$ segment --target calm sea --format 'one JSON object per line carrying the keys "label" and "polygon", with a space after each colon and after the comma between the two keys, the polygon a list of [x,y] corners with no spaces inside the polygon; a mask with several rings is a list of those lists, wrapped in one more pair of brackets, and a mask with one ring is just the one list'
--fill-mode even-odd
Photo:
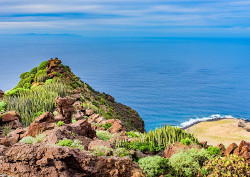
{"label": "calm sea", "polygon": [[135,109],[145,121],[146,129],[149,130],[165,124],[178,125],[191,119],[209,117],[214,114],[229,115],[239,118],[250,119],[250,39],[238,38],[85,38],[77,36],[65,35],[25,35],[21,36],[0,36],[0,89],[5,91],[15,86],[19,80],[19,75],[24,72],[29,70],[38,65],[43,61],[53,57],[57,57],[62,60],[64,64],[69,65],[74,73],[80,77],[85,82],[89,84],[96,90],[110,94],[115,97],[116,101],[123,103]]}

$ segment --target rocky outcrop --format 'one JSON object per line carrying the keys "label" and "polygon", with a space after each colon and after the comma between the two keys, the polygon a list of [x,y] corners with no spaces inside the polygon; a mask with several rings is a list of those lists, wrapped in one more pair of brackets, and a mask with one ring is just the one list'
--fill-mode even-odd
{"label": "rocky outcrop", "polygon": [[68,97],[62,98],[58,97],[60,98],[56,98],[55,102],[57,109],[57,110],[59,114],[60,115],[64,118],[64,122],[67,123],[71,123],[72,119],[72,116],[75,111],[76,111],[74,106],[73,105],[76,100],[74,98]]}
{"label": "rocky outcrop", "polygon": [[243,157],[249,164],[250,162],[250,142],[247,142],[243,140],[242,142],[241,140],[241,142],[237,148],[236,147],[233,153],[235,155]]}
{"label": "rocky outcrop", "polygon": [[183,145],[183,144],[179,142],[175,142],[174,144],[167,145],[169,146],[165,149],[163,157],[164,156],[166,158],[171,158],[172,156],[173,155],[180,152],[181,151],[190,149],[194,148],[201,149],[202,147],[198,145],[192,145],[186,146],[188,145]]}
{"label": "rocky outcrop", "polygon": [[226,156],[230,156],[228,155],[233,154],[234,150],[238,147],[236,143],[233,143],[229,145],[226,150],[224,154]]}
{"label": "rocky outcrop", "polygon": [[106,123],[109,123],[113,125],[108,129],[109,132],[113,134],[123,132],[125,132],[126,129],[123,127],[123,123],[118,119],[109,119],[111,120],[107,120]]}
{"label": "rocky outcrop", "polygon": [[5,113],[1,116],[1,120],[2,124],[6,124],[11,125],[13,129],[15,129],[23,126],[21,122],[21,118],[19,114],[17,112],[13,111],[9,111]]}
{"label": "rocky outcrop", "polygon": [[15,130],[10,133],[1,140],[0,143],[1,144],[5,146],[9,146],[8,147],[13,145],[17,143],[22,137],[22,134],[24,134],[26,130],[26,128],[19,128]]}
{"label": "rocky outcrop", "polygon": [[55,123],[54,123],[55,121],[54,114],[47,112],[45,113],[44,113],[40,116],[35,119],[36,120],[32,122],[27,131],[25,134],[25,136],[32,136],[34,137],[39,134],[47,130],[50,130],[54,128],[55,127]]}
{"label": "rocky outcrop", "polygon": [[0,91],[0,99],[2,99],[4,95],[4,93],[1,89]]}
{"label": "rocky outcrop", "polygon": [[240,120],[238,124],[238,127],[244,128],[246,131],[250,132],[250,122],[249,122],[245,120]]}
{"label": "rocky outcrop", "polygon": [[124,158],[106,157],[98,157],[79,150],[70,148],[53,146],[45,145],[35,145],[17,144],[4,152],[4,156],[2,159],[2,163],[0,163],[0,173],[15,176],[29,177],[34,176],[40,176],[57,177],[61,176],[68,177],[98,177],[102,176],[113,177],[142,177],[144,176],[141,170],[137,164],[133,162],[129,159]]}

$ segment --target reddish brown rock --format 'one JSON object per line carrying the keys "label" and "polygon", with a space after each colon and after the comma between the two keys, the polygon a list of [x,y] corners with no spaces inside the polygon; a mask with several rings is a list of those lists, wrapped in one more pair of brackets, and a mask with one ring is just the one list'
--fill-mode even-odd
{"label": "reddish brown rock", "polygon": [[34,122],[32,122],[25,134],[25,136],[31,136],[35,137],[37,135],[47,130],[50,130],[54,128],[55,127],[55,123],[54,123],[55,121],[54,114],[46,112],[47,113],[44,113],[40,116],[36,118]]}
{"label": "reddish brown rock", "polygon": [[249,160],[250,158],[250,143],[246,142],[247,141],[242,140],[238,147],[234,150],[233,154],[239,156],[243,157],[245,160]]}
{"label": "reddish brown rock", "polygon": [[58,113],[63,117],[64,117],[65,121],[63,122],[67,123],[71,123],[72,119],[72,116],[75,111],[75,107],[73,105],[75,101],[75,99],[70,97],[60,98],[61,97],[57,98],[56,98],[55,102],[57,109]]}
{"label": "reddish brown rock", "polygon": [[226,150],[225,146],[222,144],[218,144],[217,147],[221,150],[221,154],[224,154]]}
{"label": "reddish brown rock", "polygon": [[110,142],[101,140],[93,140],[95,141],[91,141],[88,146],[88,150],[92,150],[96,148],[97,147],[103,146],[106,147],[111,148],[111,146]]}
{"label": "reddish brown rock", "polygon": [[107,130],[111,133],[114,134],[114,133],[118,133],[124,131],[125,129],[123,126],[122,122],[118,119],[109,119],[111,120],[107,120],[106,123],[109,123],[113,125]]}
{"label": "reddish brown rock", "polygon": [[204,142],[200,142],[200,145],[205,148],[208,148],[207,141],[202,141]]}
{"label": "reddish brown rock", "polygon": [[90,116],[94,114],[94,111],[91,109],[86,109],[85,111],[85,115]]}
{"label": "reddish brown rock", "polygon": [[21,120],[21,118],[19,114],[17,112],[13,111],[10,111],[6,112],[6,113],[2,115],[2,121],[3,123],[8,122],[10,122],[16,120]]}
{"label": "reddish brown rock", "polygon": [[2,99],[4,95],[4,93],[1,89],[0,91],[0,99]]}
{"label": "reddish brown rock", "polygon": [[188,145],[183,145],[183,144],[179,142],[175,142],[174,144],[167,145],[169,146],[165,149],[164,153],[164,157],[167,158],[173,157],[171,156],[173,155],[180,152],[180,151],[187,150],[193,148],[201,149],[201,146],[197,145],[192,145],[186,146]]}
{"label": "reddish brown rock", "polygon": [[17,143],[22,138],[21,136],[24,132],[25,134],[25,129],[21,128],[19,128],[11,132],[5,137],[1,140],[0,144],[7,146],[11,146]]}
{"label": "reddish brown rock", "polygon": [[88,123],[86,119],[82,119],[84,120],[79,120],[71,125],[72,128],[75,133],[77,133],[77,135],[82,136],[89,137],[87,138],[92,138],[96,137],[96,131],[92,128],[90,123]]}
{"label": "reddish brown rock", "polygon": [[226,156],[230,156],[228,155],[233,154],[234,150],[238,147],[237,144],[233,143],[229,145],[226,150],[224,154]]}
{"label": "reddish brown rock", "polygon": [[100,157],[88,154],[83,151],[76,149],[69,148],[65,147],[51,146],[47,145],[37,145],[17,144],[4,152],[4,155],[0,164],[0,174],[6,174],[12,176],[20,176],[25,177],[36,176],[40,176],[57,177],[61,176],[66,177],[87,177],[85,176],[94,177],[98,177],[102,176],[111,177],[144,177],[142,171],[137,164],[126,158]]}

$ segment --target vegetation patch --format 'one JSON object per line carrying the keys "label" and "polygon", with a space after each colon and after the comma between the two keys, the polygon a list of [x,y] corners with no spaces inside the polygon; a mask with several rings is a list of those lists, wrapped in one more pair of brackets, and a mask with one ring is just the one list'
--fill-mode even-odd
{"label": "vegetation patch", "polygon": [[98,146],[94,147],[90,150],[93,150],[92,153],[98,156],[106,156],[111,154],[113,150],[112,148],[109,148],[105,146]]}
{"label": "vegetation patch", "polygon": [[149,156],[144,158],[143,158],[138,161],[139,166],[140,166],[143,171],[143,172],[147,174],[147,176],[152,177],[158,176],[164,174],[168,169],[168,159],[162,158],[164,157],[156,156]]}
{"label": "vegetation patch", "polygon": [[112,134],[106,131],[96,131],[96,136],[97,134],[98,139],[105,141],[111,140],[110,139],[112,136]]}

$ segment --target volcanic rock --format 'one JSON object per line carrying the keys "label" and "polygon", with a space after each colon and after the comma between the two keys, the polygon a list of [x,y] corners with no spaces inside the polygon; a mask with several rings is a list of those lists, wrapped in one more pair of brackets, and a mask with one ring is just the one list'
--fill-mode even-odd
{"label": "volcanic rock", "polygon": [[67,123],[71,123],[72,116],[75,111],[75,107],[73,105],[75,101],[75,99],[70,97],[60,98],[61,97],[57,98],[56,98],[55,102],[59,115],[62,115],[60,116],[64,117],[65,121],[63,122]]}
{"label": "volcanic rock", "polygon": [[169,146],[165,149],[164,153],[164,157],[167,158],[171,158],[172,156],[173,155],[180,152],[181,151],[190,149],[194,148],[201,149],[201,146],[197,145],[190,145],[188,146],[183,144],[179,142],[175,142],[174,144],[167,145]]}
{"label": "volcanic rock", "polygon": [[4,152],[4,156],[0,165],[0,174],[5,174],[13,176],[20,176],[24,177],[37,176],[60,177],[58,176],[69,177],[98,177],[102,176],[113,177],[144,177],[143,173],[137,164],[126,158],[100,157],[88,154],[78,149],[74,149],[65,147],[52,146],[46,145],[38,145],[16,144]]}
{"label": "volcanic rock", "polygon": [[0,99],[2,99],[4,95],[4,93],[1,89],[0,91]]}
{"label": "volcanic rock", "polygon": [[29,127],[26,133],[25,132],[25,136],[32,136],[34,137],[39,134],[47,130],[50,130],[54,128],[55,127],[55,123],[54,123],[55,121],[54,114],[47,112],[45,113],[44,113],[35,119],[36,120],[32,122]]}
{"label": "volcanic rock", "polygon": [[226,150],[224,154],[226,155],[224,156],[230,156],[228,155],[233,154],[234,150],[238,147],[236,143],[233,143],[229,145]]}
{"label": "volcanic rock", "polygon": [[222,155],[223,154],[224,154],[226,150],[225,146],[223,144],[218,144],[217,146],[220,150]]}
{"label": "volcanic rock", "polygon": [[21,120],[21,118],[19,114],[17,112],[13,111],[10,111],[6,112],[6,113],[2,115],[2,121],[3,123],[8,122],[10,122],[16,120]]}

